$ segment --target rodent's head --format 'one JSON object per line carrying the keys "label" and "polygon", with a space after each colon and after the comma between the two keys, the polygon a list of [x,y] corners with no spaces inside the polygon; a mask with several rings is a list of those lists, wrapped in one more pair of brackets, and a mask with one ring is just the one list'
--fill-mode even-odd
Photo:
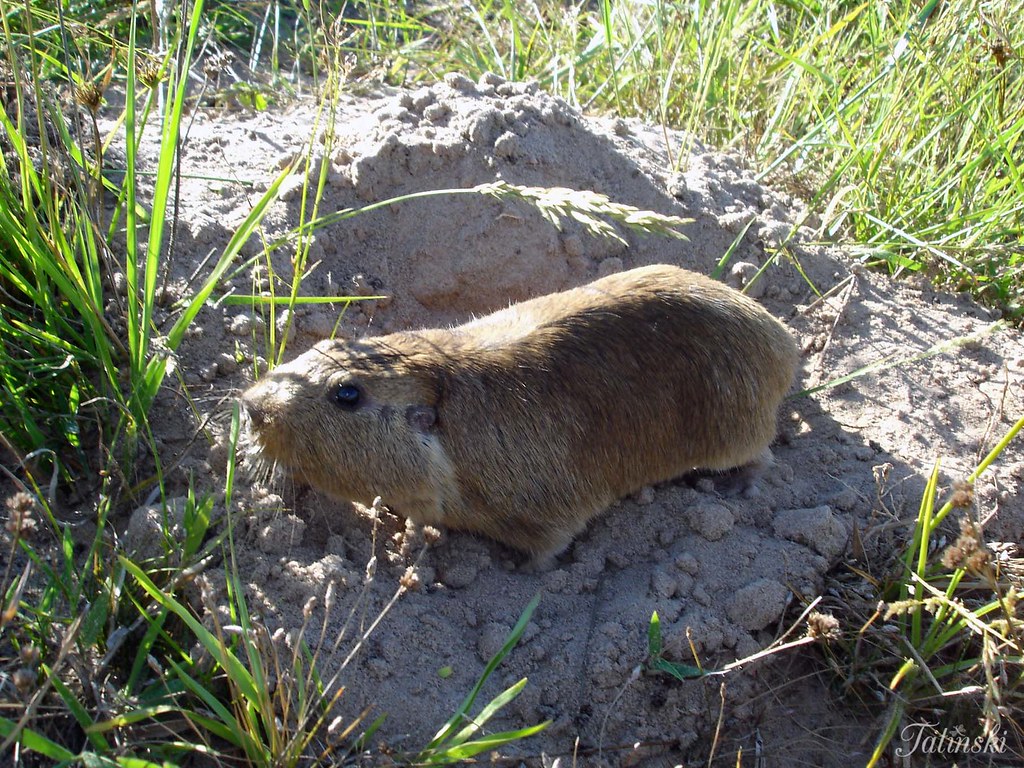
{"label": "rodent's head", "polygon": [[306,481],[337,497],[367,503],[380,494],[386,503],[397,505],[420,503],[435,493],[437,440],[438,410],[441,394],[438,371],[428,363],[430,356],[403,349],[403,336],[394,335],[356,342],[323,341],[287,364],[279,366],[243,393],[241,400],[248,415],[250,435],[263,457],[284,467]]}

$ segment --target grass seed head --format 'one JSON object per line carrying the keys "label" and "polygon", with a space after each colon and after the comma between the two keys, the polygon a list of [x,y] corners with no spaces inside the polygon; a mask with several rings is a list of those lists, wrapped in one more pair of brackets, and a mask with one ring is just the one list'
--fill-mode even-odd
{"label": "grass seed head", "polygon": [[22,664],[33,669],[38,663],[40,659],[40,651],[39,647],[30,643],[22,646],[19,650],[19,656]]}
{"label": "grass seed head", "polygon": [[97,84],[89,82],[85,82],[76,86],[74,93],[76,102],[83,106],[94,114],[98,113],[103,103],[103,91]]}
{"label": "grass seed head", "polygon": [[164,74],[162,69],[159,64],[153,61],[147,61],[143,60],[138,63],[136,70],[136,76],[143,86],[151,90],[156,88],[164,78]]}
{"label": "grass seed head", "polygon": [[413,566],[409,566],[403,575],[400,579],[400,586],[409,591],[416,591],[420,588],[421,582],[419,575]]}
{"label": "grass seed head", "polygon": [[973,506],[974,496],[974,487],[973,482],[962,480],[954,482],[953,489],[953,494],[950,501],[953,507],[962,508],[969,508]]}
{"label": "grass seed head", "polygon": [[8,518],[4,525],[7,532],[16,538],[29,538],[38,529],[38,523],[33,515],[36,505],[34,497],[30,494],[22,491],[16,493],[5,501],[8,512]]}
{"label": "grass seed head", "polygon": [[23,695],[30,693],[35,688],[38,677],[37,673],[33,669],[27,668],[20,668],[12,674],[12,679],[17,690]]}
{"label": "grass seed head", "polygon": [[827,642],[840,639],[841,634],[838,620],[832,615],[814,611],[809,614],[807,622],[808,627],[807,632],[808,636],[818,640],[822,640]]}
{"label": "grass seed head", "polygon": [[230,65],[234,58],[233,54],[229,52],[222,52],[214,55],[207,59],[203,66],[203,70],[204,74],[208,79],[216,82],[219,78],[220,74]]}
{"label": "grass seed head", "polygon": [[991,571],[993,555],[991,551],[986,547],[979,528],[970,520],[965,518],[960,521],[961,533],[955,542],[947,548],[943,554],[942,563],[948,569],[962,569],[975,574],[986,574]]}

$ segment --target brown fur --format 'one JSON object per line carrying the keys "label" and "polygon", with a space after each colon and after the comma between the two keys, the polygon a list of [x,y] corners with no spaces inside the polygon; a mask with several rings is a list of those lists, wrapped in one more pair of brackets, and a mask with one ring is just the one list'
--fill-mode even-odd
{"label": "brown fur", "polygon": [[[674,266],[658,265],[615,274],[579,288],[530,300],[458,327],[397,333],[355,342],[325,341],[269,374],[243,394],[253,434],[264,455],[336,497],[367,502],[376,496],[413,521],[478,532],[543,559],[562,551],[593,517],[621,496],[697,468],[724,470],[761,461],[776,433],[776,409],[792,381],[799,356],[786,329],[754,301],[717,282]],[[361,393],[354,409],[335,400],[339,385],[355,385]]]}

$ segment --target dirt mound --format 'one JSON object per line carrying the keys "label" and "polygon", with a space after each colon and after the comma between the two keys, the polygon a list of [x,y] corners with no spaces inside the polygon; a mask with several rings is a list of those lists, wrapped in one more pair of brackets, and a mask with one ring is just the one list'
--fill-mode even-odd
{"label": "dirt mound", "polygon": [[[485,699],[525,676],[527,689],[492,725],[495,730],[552,719],[549,730],[516,748],[533,756],[599,748],[608,765],[660,750],[681,758],[705,755],[722,705],[718,681],[680,682],[633,673],[646,657],[650,613],[660,614],[668,658],[692,662],[691,643],[708,669],[757,651],[779,633],[786,608],[822,593],[824,574],[842,556],[852,531],[882,517],[913,519],[926,474],[939,454],[947,482],[965,474],[1024,408],[1024,349],[1019,334],[1000,330],[943,353],[785,402],[775,466],[754,498],[721,498],[707,480],[674,483],[619,503],[589,527],[554,571],[537,575],[517,571],[515,554],[491,542],[452,532],[423,559],[420,589],[401,598],[345,673],[341,712],[356,715],[368,704],[389,715],[379,736],[398,748],[422,746],[457,706],[536,591],[544,597],[521,643],[482,692]],[[184,182],[173,281],[180,291],[213,249],[220,250],[259,194],[314,134],[316,151],[329,153],[320,214],[426,189],[461,188],[499,179],[518,184],[596,190],[621,203],[694,219],[682,241],[623,233],[629,245],[589,236],[577,221],[558,231],[527,205],[474,196],[429,197],[394,205],[318,230],[310,248],[303,295],[385,294],[389,301],[301,308],[277,325],[290,333],[289,358],[333,331],[346,338],[459,321],[517,300],[587,282],[600,274],[662,261],[708,273],[742,232],[725,279],[742,286],[765,262],[767,248],[785,247],[750,290],[794,331],[804,352],[801,390],[887,358],[908,360],[940,342],[983,332],[992,322],[986,311],[959,297],[936,294],[923,283],[900,284],[864,271],[818,240],[801,202],[759,184],[738,159],[696,146],[681,134],[624,120],[588,118],[534,86],[450,76],[434,86],[375,98],[344,100],[332,116],[303,103],[281,113],[195,115],[183,158]],[[375,524],[364,508],[329,500],[305,488],[252,489],[238,560],[250,604],[269,624],[291,630],[303,625],[302,606],[334,581],[339,601],[327,618],[327,638],[365,627],[387,601],[417,552],[400,521],[386,515]],[[847,765],[862,736],[814,681],[769,688],[765,669],[793,662],[778,658],[727,679],[726,731],[749,752],[756,722],[766,755],[794,755],[809,763]],[[266,355],[265,321],[242,307],[205,308],[198,331],[184,344],[177,364],[203,410],[210,411],[252,379],[253,360]],[[977,488],[978,508],[1009,541],[1024,532],[1021,450],[1015,446]],[[168,393],[156,430],[170,454],[185,451],[192,434],[180,400]],[[296,175],[265,221],[268,238],[298,224],[303,177]],[[222,434],[214,446],[194,445],[178,471],[209,473],[212,489],[219,484],[224,461]],[[793,739],[793,734],[831,721],[835,743]],[[290,279],[293,250],[272,253],[273,272]],[[244,294],[252,291],[251,275],[243,271],[222,287]],[[365,599],[357,602],[371,555],[379,564]],[[325,679],[344,654],[323,661]],[[336,136],[323,143],[330,116]]]}

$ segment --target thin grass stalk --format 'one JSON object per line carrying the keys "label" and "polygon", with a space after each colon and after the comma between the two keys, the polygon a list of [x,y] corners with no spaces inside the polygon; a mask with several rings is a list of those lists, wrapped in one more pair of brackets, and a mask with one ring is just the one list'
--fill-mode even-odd
{"label": "thin grass stalk", "polygon": [[[316,187],[310,200],[308,184],[303,184],[299,210],[299,231],[303,231],[303,223],[307,221],[307,205],[309,209],[310,220],[316,220],[330,169],[331,141],[335,133],[335,119],[336,111],[333,107],[338,94],[338,85],[336,76],[330,75],[327,84],[329,95],[321,104],[317,112],[311,133],[312,137],[319,135],[321,122],[326,111],[327,126],[325,130],[325,143],[321,152],[316,153],[319,157]],[[312,233],[308,236],[300,235],[297,242],[295,254],[292,260],[293,272],[288,307],[289,312],[287,322],[273,361],[276,365],[283,358],[291,324],[294,320],[294,307],[298,298],[310,248],[313,242]],[[308,180],[311,172],[314,158],[314,142],[310,141],[305,157],[303,172]],[[272,316],[275,308],[273,303],[270,308]],[[276,320],[269,325],[276,327]]]}
{"label": "thin grass stalk", "polygon": [[204,0],[195,0],[189,15],[190,19],[182,55],[177,68],[172,70],[161,130],[161,147],[151,207],[151,221],[145,257],[145,285],[143,295],[140,348],[137,358],[142,387],[142,401],[138,404],[145,409],[151,403],[162,381],[166,364],[154,366],[145,359],[150,352],[153,310],[155,305],[162,243],[170,193],[173,185],[172,175],[178,160],[181,121],[185,104],[189,70],[198,36]]}
{"label": "thin grass stalk", "polygon": [[132,383],[136,382],[144,368],[147,345],[144,340],[148,335],[148,329],[144,329],[144,313],[141,307],[138,276],[140,255],[138,241],[139,220],[138,215],[136,154],[138,146],[135,138],[138,133],[135,108],[137,89],[136,73],[138,65],[136,44],[138,7],[134,2],[130,22],[127,56],[125,118],[126,140],[125,144],[126,160],[125,191],[126,196],[125,267],[127,309],[126,316],[129,344],[129,367]]}

